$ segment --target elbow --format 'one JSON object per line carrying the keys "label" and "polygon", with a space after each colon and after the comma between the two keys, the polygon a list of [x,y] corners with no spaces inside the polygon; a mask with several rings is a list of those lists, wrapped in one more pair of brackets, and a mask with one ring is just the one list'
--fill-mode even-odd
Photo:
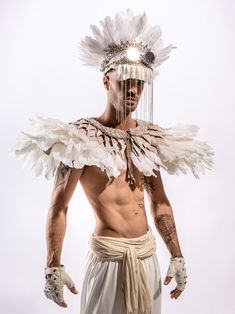
{"label": "elbow", "polygon": [[155,218],[164,215],[172,215],[173,211],[172,212],[172,208],[169,202],[169,201],[167,202],[161,202],[155,203],[151,205],[151,213],[154,219]]}
{"label": "elbow", "polygon": [[51,198],[50,207],[50,211],[56,213],[54,214],[61,212],[67,213],[69,202],[66,197],[63,196],[65,195],[57,195],[57,197],[53,197]]}
{"label": "elbow", "polygon": [[49,207],[49,212],[48,212],[51,218],[56,218],[60,215],[62,214],[67,215],[68,207],[68,205],[61,205],[63,204],[58,205],[54,204]]}

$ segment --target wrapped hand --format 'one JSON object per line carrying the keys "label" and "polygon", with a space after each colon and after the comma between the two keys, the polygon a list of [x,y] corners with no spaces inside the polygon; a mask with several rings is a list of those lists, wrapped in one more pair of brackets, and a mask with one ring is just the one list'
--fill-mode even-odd
{"label": "wrapped hand", "polygon": [[64,265],[60,265],[62,266],[46,267],[45,270],[45,284],[44,293],[47,298],[52,300],[59,305],[64,307],[68,307],[64,300],[63,291],[63,289],[64,283],[70,291],[75,294],[79,293],[78,292],[75,287],[75,285],[73,281],[67,273],[66,273]]}
{"label": "wrapped hand", "polygon": [[187,283],[186,279],[187,279],[184,257],[171,257],[170,262],[170,264],[168,268],[167,275],[164,282],[165,285],[169,284],[169,283],[174,276],[177,284],[177,285],[175,289],[171,291],[171,297],[174,298],[175,296],[176,300],[178,297],[185,288],[186,283]]}

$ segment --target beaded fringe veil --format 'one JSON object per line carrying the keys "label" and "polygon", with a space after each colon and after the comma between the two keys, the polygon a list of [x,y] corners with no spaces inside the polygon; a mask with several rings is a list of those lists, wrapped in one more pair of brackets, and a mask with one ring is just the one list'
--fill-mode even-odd
{"label": "beaded fringe veil", "polygon": [[142,87],[141,88],[143,89],[137,104],[135,104],[131,102],[126,99],[126,96],[129,95],[135,97],[133,93],[133,92],[130,91],[128,95],[128,89],[129,90],[136,90],[139,88],[138,85],[139,84],[138,80],[134,80],[136,81],[132,85],[126,81],[121,85],[122,92],[121,90],[121,92],[124,96],[123,104],[121,109],[119,110],[116,109],[116,118],[118,122],[125,123],[127,115],[131,110],[132,114],[132,118],[143,120],[148,122],[153,123],[154,114],[153,99],[153,88],[154,82],[148,83],[150,84],[145,83],[141,83]]}

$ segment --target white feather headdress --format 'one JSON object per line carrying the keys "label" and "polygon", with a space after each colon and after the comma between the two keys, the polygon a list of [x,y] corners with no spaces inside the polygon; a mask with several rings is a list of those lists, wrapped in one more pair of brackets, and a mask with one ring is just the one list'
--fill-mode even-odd
{"label": "white feather headdress", "polygon": [[[162,48],[163,44],[161,37],[162,33],[161,29],[159,25],[152,26],[148,23],[146,14],[145,12],[137,15],[133,14],[129,8],[127,11],[117,13],[113,20],[110,16],[106,16],[100,23],[100,27],[94,25],[90,25],[93,36],[87,36],[79,42],[79,57],[84,63],[86,65],[100,68],[101,71],[105,73],[112,68],[116,70],[122,80],[130,77],[138,79],[143,79],[148,82],[151,82],[158,73],[156,69],[162,62],[169,58],[169,53],[176,46],[170,45]],[[139,54],[139,58],[131,60],[127,55],[128,48],[133,48],[137,50]]]}

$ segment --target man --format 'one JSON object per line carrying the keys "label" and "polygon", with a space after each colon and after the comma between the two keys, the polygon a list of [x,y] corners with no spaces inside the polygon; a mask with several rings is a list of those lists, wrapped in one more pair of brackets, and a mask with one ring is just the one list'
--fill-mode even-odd
{"label": "man", "polygon": [[[74,295],[78,293],[72,280],[61,263],[61,251],[66,228],[66,216],[70,200],[79,180],[94,211],[96,224],[89,241],[89,251],[81,295],[81,314],[161,313],[161,278],[156,251],[155,238],[148,223],[145,208],[144,189],[147,193],[153,220],[157,230],[162,237],[171,255],[170,261],[164,284],[169,284],[174,276],[177,286],[170,292],[171,298],[178,299],[185,287],[187,278],[184,258],[179,243],[172,208],[164,190],[160,170],[160,166],[171,174],[186,173],[189,168],[197,178],[198,170],[210,169],[212,163],[211,156],[211,147],[205,143],[191,138],[196,132],[195,126],[188,126],[164,129],[151,122],[153,113],[152,98],[153,68],[165,60],[170,48],[157,51],[153,43],[146,45],[144,41],[121,41],[128,36],[123,29],[119,39],[113,35],[117,33],[113,25],[125,28],[129,34],[131,26],[136,23],[136,34],[146,33],[144,38],[150,38],[157,30],[148,26],[145,14],[136,17],[128,10],[126,15],[117,15],[113,23],[108,17],[102,22],[103,36],[98,28],[92,27],[97,43],[88,36],[82,43],[82,52],[89,56],[86,62],[94,65],[97,55],[102,56],[103,83],[107,93],[107,104],[104,112],[98,117],[82,118],[68,124],[59,120],[39,118],[38,122],[34,122],[32,132],[27,132],[13,152],[18,156],[27,156],[28,162],[35,170],[37,175],[43,172],[48,179],[55,177],[47,223],[47,264],[45,270],[45,295],[60,306],[68,307],[62,295],[64,283]],[[133,119],[132,114],[140,108],[144,112],[148,111],[147,120]],[[153,42],[159,42],[159,32]],[[114,44],[114,36],[118,43]]]}

